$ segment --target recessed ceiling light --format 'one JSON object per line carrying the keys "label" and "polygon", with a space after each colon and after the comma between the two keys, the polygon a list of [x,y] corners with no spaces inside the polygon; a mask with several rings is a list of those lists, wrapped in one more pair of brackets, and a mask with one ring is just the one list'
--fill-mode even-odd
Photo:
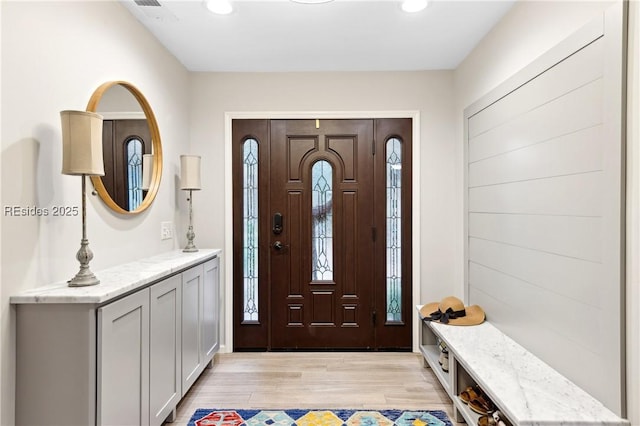
{"label": "recessed ceiling light", "polygon": [[232,6],[229,0],[206,0],[206,6],[210,11],[214,13],[223,15],[230,14],[233,10]]}
{"label": "recessed ceiling light", "polygon": [[404,0],[401,6],[403,11],[410,13],[413,13],[418,12],[426,8],[428,4],[428,0]]}
{"label": "recessed ceiling light", "polygon": [[334,1],[332,0],[289,0],[296,3],[305,4],[313,4],[328,3]]}

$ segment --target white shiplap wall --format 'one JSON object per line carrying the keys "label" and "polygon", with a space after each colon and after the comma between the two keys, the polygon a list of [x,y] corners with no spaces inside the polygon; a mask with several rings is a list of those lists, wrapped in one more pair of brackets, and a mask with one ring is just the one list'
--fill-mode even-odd
{"label": "white shiplap wall", "polygon": [[621,269],[623,263],[622,242],[623,183],[622,98],[622,5],[611,9],[482,99],[465,110],[467,150],[467,264],[466,279],[468,303],[483,305],[491,322],[619,414],[624,412],[622,345],[623,323]]}

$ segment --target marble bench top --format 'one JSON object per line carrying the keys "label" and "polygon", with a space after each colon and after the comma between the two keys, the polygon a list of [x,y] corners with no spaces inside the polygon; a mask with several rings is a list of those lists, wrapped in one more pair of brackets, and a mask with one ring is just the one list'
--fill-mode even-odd
{"label": "marble bench top", "polygon": [[69,287],[66,281],[32,289],[10,297],[10,304],[85,303],[101,304],[154,282],[185,269],[221,255],[222,249],[201,249],[197,252],[187,253],[177,250],[142,259],[114,267],[94,272],[101,282],[97,285],[84,287]]}
{"label": "marble bench top", "polygon": [[518,425],[567,425],[571,426],[598,425],[628,425],[627,421],[622,419],[589,394],[499,330],[488,321],[476,326],[453,326],[436,323],[428,323],[435,334],[447,344],[449,350],[483,390],[500,408],[508,418]]}

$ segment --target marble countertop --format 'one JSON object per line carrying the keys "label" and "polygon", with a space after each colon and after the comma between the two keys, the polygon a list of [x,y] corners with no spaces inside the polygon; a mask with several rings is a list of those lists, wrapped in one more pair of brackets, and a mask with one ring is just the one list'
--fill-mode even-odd
{"label": "marble countertop", "polygon": [[84,287],[69,287],[65,281],[32,289],[10,297],[10,304],[82,303],[102,304],[112,299],[147,285],[192,266],[206,261],[221,255],[222,249],[201,249],[197,252],[191,253],[185,253],[180,250],[172,251],[94,272],[101,282],[97,285]]}
{"label": "marble countertop", "polygon": [[488,322],[475,326],[451,326],[438,323],[429,323],[432,329],[449,347],[450,351],[484,391],[501,409],[508,418],[518,425],[622,425],[629,424],[607,408],[600,402]]}

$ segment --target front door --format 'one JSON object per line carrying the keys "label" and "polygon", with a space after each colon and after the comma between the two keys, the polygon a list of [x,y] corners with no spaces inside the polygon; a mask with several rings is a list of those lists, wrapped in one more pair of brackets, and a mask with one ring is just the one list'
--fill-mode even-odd
{"label": "front door", "polygon": [[373,319],[373,269],[371,264],[374,254],[374,244],[372,236],[373,214],[373,159],[371,143],[373,139],[373,120],[273,120],[271,124],[271,151],[270,204],[273,214],[272,223],[282,222],[281,228],[273,227],[271,234],[271,334],[271,348],[370,348],[374,346]]}
{"label": "front door", "polygon": [[142,158],[144,154],[151,154],[152,144],[150,130],[146,119],[119,119],[117,120],[103,120],[103,153],[105,172],[102,181],[107,191],[115,203],[123,209],[129,211],[133,211],[141,204],[145,194],[142,188]]}
{"label": "front door", "polygon": [[[375,120],[371,119],[338,120],[233,120],[234,200],[234,349],[411,349],[410,210],[410,119]],[[399,186],[404,176],[405,188]]]}

